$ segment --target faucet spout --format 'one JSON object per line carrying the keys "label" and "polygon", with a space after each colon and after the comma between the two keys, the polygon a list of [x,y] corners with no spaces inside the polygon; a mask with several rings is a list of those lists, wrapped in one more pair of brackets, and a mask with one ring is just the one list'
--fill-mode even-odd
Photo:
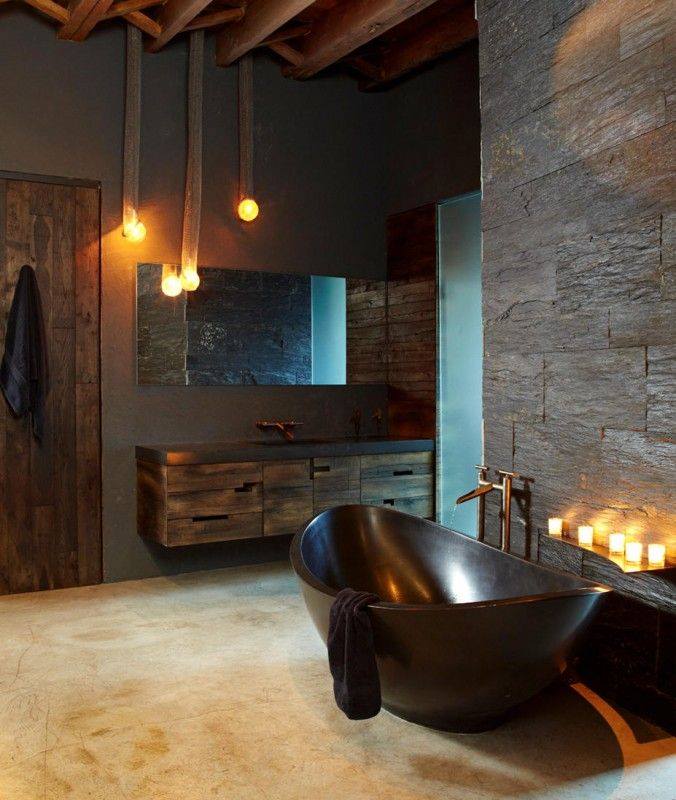
{"label": "faucet spout", "polygon": [[471,491],[464,494],[457,498],[456,503],[458,505],[482,496],[494,490],[495,488],[491,482],[486,484],[481,484]]}

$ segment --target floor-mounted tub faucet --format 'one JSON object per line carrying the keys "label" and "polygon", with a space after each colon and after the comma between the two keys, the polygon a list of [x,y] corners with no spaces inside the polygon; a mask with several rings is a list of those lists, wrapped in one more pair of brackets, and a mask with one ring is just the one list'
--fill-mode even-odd
{"label": "floor-mounted tub faucet", "polygon": [[484,541],[485,529],[485,496],[492,491],[496,490],[502,492],[501,535],[500,548],[507,553],[510,549],[512,481],[520,476],[516,473],[500,470],[496,472],[501,476],[501,480],[498,484],[487,479],[489,467],[482,465],[477,465],[478,477],[478,484],[476,488],[458,498],[456,504],[460,504],[473,499],[478,499],[477,512],[477,537],[478,541]]}

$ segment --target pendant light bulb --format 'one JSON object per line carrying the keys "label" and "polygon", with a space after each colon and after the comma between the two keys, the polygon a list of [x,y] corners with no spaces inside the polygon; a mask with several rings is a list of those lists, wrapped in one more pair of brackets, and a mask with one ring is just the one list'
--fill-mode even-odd
{"label": "pendant light bulb", "polygon": [[250,197],[245,197],[240,202],[237,209],[239,218],[243,221],[250,222],[256,219],[259,214],[259,207],[256,201]]}
{"label": "pendant light bulb", "polygon": [[197,270],[193,268],[185,268],[181,270],[180,281],[183,290],[188,291],[195,291],[198,287],[200,283],[200,279]]}
{"label": "pendant light bulb", "polygon": [[179,295],[183,289],[181,279],[177,272],[177,268],[173,265],[163,265],[161,287],[163,294],[169,297],[175,297]]}
{"label": "pendant light bulb", "polygon": [[123,234],[126,239],[133,243],[139,243],[145,240],[147,232],[146,226],[138,218],[135,222],[125,227]]}

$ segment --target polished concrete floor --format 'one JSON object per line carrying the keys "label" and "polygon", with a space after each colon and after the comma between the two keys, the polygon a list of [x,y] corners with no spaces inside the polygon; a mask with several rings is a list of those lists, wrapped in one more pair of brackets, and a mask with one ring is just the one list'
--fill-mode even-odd
{"label": "polished concrete floor", "polygon": [[438,800],[505,798],[672,800],[676,795],[676,741],[653,728],[622,717],[583,686],[554,688],[527,705],[515,719],[489,734],[463,736],[438,733],[403,722],[384,712],[370,722],[350,723],[334,707],[324,648],[310,623],[288,567],[280,564],[0,599],[0,800],[120,799],[185,800]]}

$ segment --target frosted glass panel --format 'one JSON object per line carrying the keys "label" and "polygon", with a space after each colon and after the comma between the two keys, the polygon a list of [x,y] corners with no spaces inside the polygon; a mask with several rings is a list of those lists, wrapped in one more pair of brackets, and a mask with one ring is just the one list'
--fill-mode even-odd
{"label": "frosted glass panel", "polygon": [[341,277],[311,276],[312,311],[312,384],[346,384],[346,279]]}
{"label": "frosted glass panel", "polygon": [[482,455],[482,357],[480,193],[473,193],[440,204],[438,208],[439,274],[439,468],[438,491],[440,523],[476,537],[476,500],[463,504],[453,511],[456,498],[473,487],[476,482],[475,465],[480,463]]}

